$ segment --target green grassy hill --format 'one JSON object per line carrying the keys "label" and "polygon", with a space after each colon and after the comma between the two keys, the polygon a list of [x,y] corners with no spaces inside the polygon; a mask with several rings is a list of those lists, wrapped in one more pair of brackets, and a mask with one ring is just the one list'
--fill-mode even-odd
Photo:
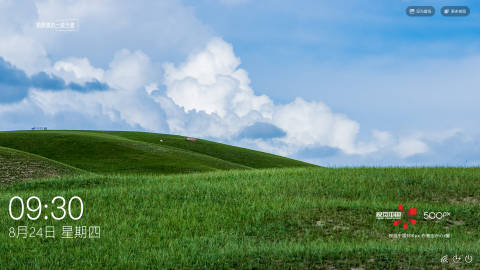
{"label": "green grassy hill", "polygon": [[18,131],[14,132],[0,132],[0,146],[15,149],[47,158],[76,168],[95,173],[111,173],[122,174],[126,173],[143,174],[165,174],[199,172],[222,170],[283,167],[298,167],[315,166],[310,164],[274,155],[202,140],[192,142],[181,136],[133,132],[66,131]]}
{"label": "green grassy hill", "polygon": [[[480,222],[480,172],[479,168],[359,169],[298,168],[231,171],[165,176],[84,176],[26,182],[0,187],[0,216],[8,217],[8,204],[13,195],[26,199],[33,194],[45,202],[50,202],[54,196],[80,196],[85,203],[85,211],[81,220],[75,221],[68,218],[61,221],[39,219],[33,222],[25,218],[17,222],[7,218],[0,219],[0,227],[5,229],[0,235],[0,269],[101,269],[105,268],[124,269],[480,269],[480,232],[477,227]],[[376,211],[396,211],[398,203],[418,208],[417,224],[405,230],[392,224],[392,220],[376,220]],[[9,238],[7,228],[20,225],[37,227],[54,226],[58,231],[57,239],[33,238]],[[101,226],[101,239],[60,239],[62,226],[85,226]],[[452,238],[391,239],[388,234],[450,234]],[[474,259],[473,263],[443,264],[439,261],[445,254],[451,258],[456,254],[463,256],[470,254]],[[438,221],[422,219],[424,212],[451,212],[450,216]]]}
{"label": "green grassy hill", "polygon": [[0,147],[0,184],[10,184],[27,179],[60,176],[83,173],[82,171],[67,165],[32,154],[4,147]]}

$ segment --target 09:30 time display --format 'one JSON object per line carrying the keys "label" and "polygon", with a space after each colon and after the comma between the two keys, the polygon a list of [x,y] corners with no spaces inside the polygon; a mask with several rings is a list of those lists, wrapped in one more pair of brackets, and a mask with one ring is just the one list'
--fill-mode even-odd
{"label": "09:30 time display", "polygon": [[[25,215],[31,220],[37,220],[41,217],[42,213],[42,209],[45,208],[45,210],[49,209],[49,206],[48,204],[42,204],[42,201],[37,196],[32,196],[28,198],[25,204],[23,199],[19,196],[15,196],[10,199],[9,206],[9,213],[10,217],[14,220],[21,220],[24,216],[26,208],[29,213]],[[78,220],[82,217],[84,210],[84,204],[81,198],[77,196],[71,197],[67,204],[67,202],[63,196],[57,196],[52,199],[51,203],[52,207],[50,209],[52,209],[50,216],[55,220],[63,220],[67,215],[73,220]],[[78,211],[71,211],[75,204],[79,204],[80,210]],[[20,204],[20,210],[15,210],[18,208],[13,206]],[[44,216],[45,221],[49,218],[48,214]]]}

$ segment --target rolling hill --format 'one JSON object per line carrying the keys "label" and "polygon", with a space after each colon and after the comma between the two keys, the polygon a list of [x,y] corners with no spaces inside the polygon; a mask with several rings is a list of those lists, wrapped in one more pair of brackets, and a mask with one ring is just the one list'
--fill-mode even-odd
{"label": "rolling hill", "polygon": [[35,155],[92,173],[139,174],[171,174],[214,171],[219,170],[264,168],[306,167],[315,166],[310,164],[270,154],[203,140],[190,141],[181,136],[135,132],[68,131],[17,131],[13,132],[0,132],[0,146],[21,151]]}
{"label": "rolling hill", "polygon": [[11,184],[26,179],[49,177],[56,177],[81,173],[82,171],[62,163],[47,159],[40,156],[16,150],[3,147],[0,147],[0,184]]}

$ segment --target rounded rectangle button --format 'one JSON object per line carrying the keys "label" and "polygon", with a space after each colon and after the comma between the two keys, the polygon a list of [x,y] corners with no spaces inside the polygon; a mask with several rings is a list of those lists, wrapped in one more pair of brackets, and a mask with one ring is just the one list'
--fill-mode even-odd
{"label": "rounded rectangle button", "polygon": [[461,16],[467,16],[470,14],[470,10],[469,7],[465,6],[443,6],[441,10],[441,14],[444,16],[454,17]]}
{"label": "rounded rectangle button", "polygon": [[407,6],[406,12],[408,16],[417,17],[433,16],[435,13],[435,8],[432,6],[409,6],[408,8]]}

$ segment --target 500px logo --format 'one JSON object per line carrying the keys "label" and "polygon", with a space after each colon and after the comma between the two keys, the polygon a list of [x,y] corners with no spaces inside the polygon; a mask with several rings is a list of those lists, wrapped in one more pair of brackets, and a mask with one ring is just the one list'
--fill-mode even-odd
{"label": "500px logo", "polygon": [[424,219],[427,220],[441,220],[452,215],[451,214],[450,212],[424,212]]}
{"label": "500px logo", "polygon": [[[393,220],[393,225],[396,226],[402,225],[401,227],[405,230],[411,225],[417,225],[417,212],[418,214],[417,208],[408,208],[408,211],[404,208],[403,204],[398,204],[398,211],[390,211],[376,212],[376,218],[380,220]],[[451,216],[451,212],[429,211],[424,211],[423,214],[423,219],[427,221],[428,220],[440,221],[447,217]]]}

